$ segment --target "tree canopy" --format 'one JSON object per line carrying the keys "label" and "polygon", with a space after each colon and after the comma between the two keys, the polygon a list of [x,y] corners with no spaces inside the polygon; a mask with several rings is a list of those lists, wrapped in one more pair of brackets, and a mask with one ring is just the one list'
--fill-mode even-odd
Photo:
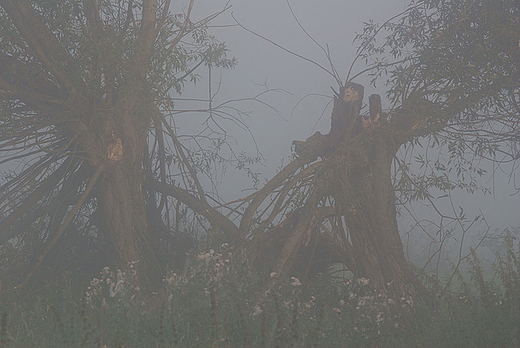
{"label": "tree canopy", "polygon": [[146,187],[153,179],[164,180],[167,175],[177,175],[186,188],[194,188],[201,201],[205,202],[204,191],[192,176],[195,172],[188,160],[189,150],[178,140],[171,116],[174,109],[173,97],[181,92],[185,83],[198,80],[197,69],[202,66],[229,68],[235,64],[234,58],[226,58],[227,48],[207,32],[208,23],[222,12],[213,14],[196,22],[191,21],[192,0],[184,13],[172,14],[169,1],[144,0],[82,1],[0,1],[0,60],[1,126],[0,149],[3,154],[1,163],[6,169],[1,187],[0,222],[3,270],[23,284],[45,261],[48,266],[66,264],[90,244],[90,257],[83,258],[83,262],[105,262],[122,264],[139,260],[148,278],[160,276],[153,244],[169,238],[161,218],[166,202],[163,197],[156,205],[156,194]]}

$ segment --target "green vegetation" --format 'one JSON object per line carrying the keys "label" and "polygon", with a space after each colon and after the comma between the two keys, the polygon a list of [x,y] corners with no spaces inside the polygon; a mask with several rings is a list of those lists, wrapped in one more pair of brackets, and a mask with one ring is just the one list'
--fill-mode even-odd
{"label": "green vegetation", "polygon": [[132,265],[125,270],[112,271],[107,267],[86,286],[86,291],[78,297],[68,286],[66,277],[58,284],[49,285],[29,298],[16,298],[9,304],[3,303],[0,336],[1,347],[303,347],[517,347],[520,341],[520,255],[510,239],[506,253],[497,257],[494,266],[496,277],[485,280],[483,271],[475,252],[469,262],[469,280],[460,274],[460,286],[443,291],[443,284],[431,284],[430,288],[437,294],[436,308],[431,310],[423,302],[398,297],[390,291],[374,293],[370,286],[370,280],[323,277],[319,283],[308,285],[293,278],[268,293],[257,293],[259,283],[264,281],[249,266],[245,255],[225,245],[218,251],[211,250],[193,257],[185,275],[171,274],[164,279],[167,295],[157,308],[147,308],[140,299],[139,290],[135,285],[135,272]]}

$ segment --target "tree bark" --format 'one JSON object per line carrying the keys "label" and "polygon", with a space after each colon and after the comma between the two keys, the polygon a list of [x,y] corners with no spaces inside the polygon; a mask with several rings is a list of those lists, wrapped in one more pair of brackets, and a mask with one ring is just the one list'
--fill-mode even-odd
{"label": "tree bark", "polygon": [[101,210],[105,215],[104,219],[106,230],[115,253],[113,266],[123,269],[127,268],[129,264],[135,263],[138,286],[147,293],[157,290],[161,286],[162,272],[153,252],[148,221],[142,189],[142,182],[141,163],[121,163],[113,166],[106,171],[98,187],[98,198]]}
{"label": "tree bark", "polygon": [[127,269],[131,263],[136,271],[137,284],[147,297],[161,287],[163,274],[154,253],[143,188],[144,183],[143,166],[144,156],[148,155],[145,151],[148,126],[150,122],[150,111],[153,101],[148,95],[141,79],[128,77],[129,83],[120,90],[119,97],[114,100],[114,105],[109,112],[100,109],[92,121],[87,123],[82,127],[84,132],[80,139],[89,156],[92,163],[104,163],[105,170],[96,189],[96,196],[100,210],[104,215],[104,229],[115,255],[110,255],[112,266],[122,269]]}
{"label": "tree bark", "polygon": [[356,264],[355,274],[370,279],[373,288],[386,289],[390,283],[405,290],[409,290],[412,283],[422,291],[422,287],[413,273],[405,257],[397,223],[395,204],[396,199],[392,180],[391,165],[397,149],[396,144],[383,132],[366,133],[364,141],[350,151],[354,157],[347,166],[345,173],[341,181],[346,183],[341,191],[341,197],[336,196],[338,203],[342,201],[354,209],[347,209],[345,219],[352,246],[351,250],[356,254],[351,256]]}

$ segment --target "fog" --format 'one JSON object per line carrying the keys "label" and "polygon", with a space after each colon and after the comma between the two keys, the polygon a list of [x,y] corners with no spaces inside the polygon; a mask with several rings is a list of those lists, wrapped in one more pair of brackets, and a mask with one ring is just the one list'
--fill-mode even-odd
{"label": "fog", "polygon": [[[292,12],[308,34],[324,48],[329,48],[333,65],[343,81],[355,56],[356,46],[353,42],[356,32],[361,32],[364,22],[372,20],[380,23],[403,11],[406,6],[406,0],[342,1],[333,0],[317,1],[303,0],[288,2],[277,0],[254,1],[250,0],[230,1],[231,8],[213,22],[212,33],[230,49],[230,55],[238,59],[238,66],[232,70],[213,71],[211,84],[214,95],[213,106],[231,99],[250,98],[270,89],[258,99],[262,102],[246,101],[232,104],[248,114],[241,116],[251,133],[226,120],[217,118],[218,122],[227,132],[228,140],[236,152],[244,151],[251,156],[261,155],[264,160],[261,164],[253,165],[252,170],[260,174],[260,186],[282,166],[290,161],[292,140],[304,140],[316,131],[327,133],[330,128],[332,87],[337,90],[338,85],[334,78],[317,65],[330,70],[330,65],[324,53],[300,27]],[[488,193],[477,192],[473,194],[457,191],[453,192],[451,201],[439,199],[437,208],[444,214],[451,216],[462,207],[468,220],[472,221],[477,215],[484,215],[486,222],[475,223],[468,232],[465,245],[476,244],[475,237],[487,230],[491,232],[519,226],[518,207],[520,203],[520,195],[515,195],[514,177],[509,177],[514,169],[506,165],[499,167],[484,161],[480,165],[488,171],[478,184],[489,189]],[[426,230],[434,234],[439,228],[429,222],[440,223],[439,216],[429,204],[417,202],[408,208],[414,213],[415,219],[404,209],[399,209],[399,223],[404,242],[418,240],[414,243],[429,243],[419,228],[413,228],[418,220]],[[218,191],[221,198],[227,201],[250,194],[253,184],[245,173],[229,168],[219,179]],[[193,18],[197,20],[224,8],[226,1],[195,2]],[[198,114],[176,120],[183,133],[188,129],[195,134],[202,129],[208,115]],[[203,73],[203,79],[196,86],[188,85],[181,98],[208,98],[208,75]],[[366,74],[354,81],[365,85],[365,98],[374,93],[386,95],[382,80],[376,88],[369,86]],[[291,54],[239,27],[233,17],[242,25],[256,33],[295,53]],[[452,224],[444,228],[456,228],[455,241],[460,241],[460,229]],[[353,74],[363,70],[363,61],[353,67]],[[179,102],[178,106],[190,108],[190,103]],[[314,60],[315,64],[298,57],[295,54]],[[388,102],[383,101],[383,108],[389,108]],[[412,238],[405,234],[411,231]]]}

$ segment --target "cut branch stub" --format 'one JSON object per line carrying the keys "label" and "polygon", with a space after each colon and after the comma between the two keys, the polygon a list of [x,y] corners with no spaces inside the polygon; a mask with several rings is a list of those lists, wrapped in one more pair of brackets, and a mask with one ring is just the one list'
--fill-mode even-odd
{"label": "cut branch stub", "polygon": [[293,141],[294,149],[297,156],[301,158],[316,160],[319,157],[325,158],[331,155],[340,145],[345,139],[349,139],[362,132],[363,128],[361,122],[359,113],[361,109],[364,92],[364,86],[354,83],[350,83],[345,86],[341,87],[339,96],[334,96],[334,105],[331,118],[331,130],[327,135],[323,135],[319,132],[317,132],[305,141]]}
{"label": "cut branch stub", "polygon": [[112,133],[112,141],[108,144],[107,153],[107,157],[110,161],[117,162],[123,159],[123,148],[121,138],[117,137],[115,133]]}
{"label": "cut branch stub", "polygon": [[362,120],[362,124],[363,128],[367,128],[380,127],[387,121],[386,114],[383,113],[382,108],[381,99],[380,95],[376,94],[372,94],[369,98],[369,115],[363,116]]}

